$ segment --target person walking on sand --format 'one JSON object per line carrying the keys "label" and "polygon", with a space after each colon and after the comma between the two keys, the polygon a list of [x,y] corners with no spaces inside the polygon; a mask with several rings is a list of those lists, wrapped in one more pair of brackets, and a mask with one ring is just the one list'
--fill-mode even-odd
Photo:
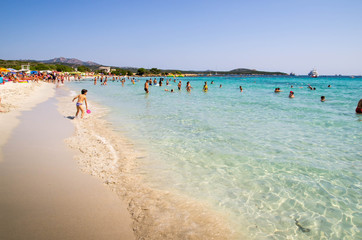
{"label": "person walking on sand", "polygon": [[77,109],[75,117],[78,117],[79,111],[81,111],[81,119],[83,119],[84,115],[84,109],[82,105],[84,100],[86,106],[86,110],[88,110],[87,97],[86,99],[87,91],[86,89],[82,89],[81,92],[81,94],[75,97],[72,101],[73,103],[76,98],[77,100],[76,107]]}

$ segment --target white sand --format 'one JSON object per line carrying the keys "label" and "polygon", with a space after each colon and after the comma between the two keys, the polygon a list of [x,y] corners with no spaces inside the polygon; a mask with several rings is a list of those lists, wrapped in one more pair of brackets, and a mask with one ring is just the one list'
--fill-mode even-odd
{"label": "white sand", "polygon": [[3,85],[0,85],[0,98],[1,96],[0,114],[0,163],[2,160],[2,150],[1,152],[2,147],[7,141],[10,135],[13,130],[19,123],[18,117],[19,117],[22,111],[29,110],[38,104],[45,101],[55,94],[55,86],[52,84],[41,82],[37,83],[7,83]]}
{"label": "white sand", "polygon": [[[89,101],[91,105],[92,113],[86,116],[83,120],[77,119],[73,121],[76,130],[75,135],[67,140],[68,146],[76,150],[78,154],[75,158],[81,170],[99,178],[121,197],[127,203],[129,211],[133,220],[133,229],[138,239],[246,239],[239,233],[235,233],[226,214],[214,211],[206,204],[174,192],[169,192],[151,188],[137,171],[138,163],[137,159],[144,157],[142,153],[136,152],[132,143],[112,130],[112,125],[103,118],[107,113],[105,109]],[[60,112],[65,116],[74,115],[75,110],[74,103],[71,103],[72,96],[60,98]]]}
{"label": "white sand", "polygon": [[122,202],[117,196],[95,179],[80,172],[72,157],[73,153],[65,146],[63,139],[71,135],[74,129],[69,120],[60,115],[56,107],[54,98],[47,101],[55,92],[54,85],[45,83],[33,84],[12,84],[0,85],[0,94],[7,112],[0,114],[0,147],[3,151],[3,159],[0,163],[0,239],[134,239],[130,216]]}

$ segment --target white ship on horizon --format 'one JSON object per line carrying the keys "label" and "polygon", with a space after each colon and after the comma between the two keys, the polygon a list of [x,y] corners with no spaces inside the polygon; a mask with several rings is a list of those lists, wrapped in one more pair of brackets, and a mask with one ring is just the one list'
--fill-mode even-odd
{"label": "white ship on horizon", "polygon": [[308,76],[312,77],[313,78],[317,78],[318,77],[318,73],[316,69],[313,69],[313,70],[309,72]]}

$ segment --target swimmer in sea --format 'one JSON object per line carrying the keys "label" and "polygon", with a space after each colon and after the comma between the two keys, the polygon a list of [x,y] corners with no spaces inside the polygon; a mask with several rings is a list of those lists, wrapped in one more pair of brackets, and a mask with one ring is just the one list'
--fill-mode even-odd
{"label": "swimmer in sea", "polygon": [[294,92],[292,91],[290,91],[289,98],[294,98]]}
{"label": "swimmer in sea", "polygon": [[206,92],[208,91],[208,88],[207,83],[206,81],[203,87],[203,91]]}
{"label": "swimmer in sea", "polygon": [[222,84],[220,84],[220,88],[222,88]]}
{"label": "swimmer in sea", "polygon": [[84,89],[82,91],[81,89],[81,94],[79,95],[74,98],[73,98],[72,102],[74,102],[75,99],[78,99],[76,105],[77,110],[76,113],[75,117],[78,117],[79,111],[81,111],[81,118],[85,117],[84,116],[84,109],[82,105],[83,105],[83,101],[84,101],[86,106],[86,110],[88,110],[87,100],[86,95],[87,95],[87,91],[88,90]]}
{"label": "swimmer in sea", "polygon": [[181,79],[178,84],[178,90],[181,90],[181,84],[182,86]]}
{"label": "swimmer in sea", "polygon": [[275,93],[281,92],[280,88],[275,88],[275,92],[274,90]]}
{"label": "swimmer in sea", "polygon": [[321,102],[325,102],[325,96],[321,96]]}
{"label": "swimmer in sea", "polygon": [[362,113],[362,99],[360,99],[358,103],[355,111],[357,112],[355,113]]}
{"label": "swimmer in sea", "polygon": [[144,89],[146,93],[149,93],[149,89],[148,91],[149,85],[149,80],[146,80],[145,84],[144,85]]}
{"label": "swimmer in sea", "polygon": [[190,92],[192,87],[191,86],[189,81],[188,81],[186,86],[186,90],[189,92]]}
{"label": "swimmer in sea", "polygon": [[243,90],[242,86],[239,86],[240,92],[243,92]]}

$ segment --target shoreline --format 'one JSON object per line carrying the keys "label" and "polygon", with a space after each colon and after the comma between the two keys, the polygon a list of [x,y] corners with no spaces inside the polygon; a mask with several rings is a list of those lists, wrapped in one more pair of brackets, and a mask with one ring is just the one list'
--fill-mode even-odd
{"label": "shoreline", "polygon": [[9,108],[9,112],[0,114],[1,132],[1,138],[0,145],[2,153],[0,164],[0,188],[1,192],[0,203],[0,209],[2,213],[0,217],[0,239],[17,239],[21,238],[44,239],[134,239],[130,218],[125,206],[114,193],[110,191],[95,179],[80,172],[77,165],[73,159],[74,153],[64,144],[64,139],[72,135],[74,131],[74,126],[58,112],[59,102],[56,98],[61,90],[56,90],[53,84],[42,83],[35,89],[30,85],[10,85],[14,91],[8,91],[5,99],[3,98],[5,91],[1,91],[3,103],[8,104],[10,100],[20,104]]}
{"label": "shoreline", "polygon": [[[128,206],[128,210],[133,220],[133,229],[137,239],[247,239],[240,233],[235,231],[230,222],[226,213],[222,213],[212,209],[208,204],[185,196],[178,193],[151,188],[144,177],[138,174],[139,160],[145,155],[136,151],[133,143],[119,133],[115,132],[111,123],[104,119],[108,112],[107,108],[88,100],[88,102],[93,114],[86,115],[83,120],[77,119],[73,121],[75,128],[75,135],[65,140],[68,146],[79,153],[74,157],[82,171],[98,178],[120,197]],[[75,111],[74,104],[71,104],[72,95],[60,98],[59,108],[62,115],[67,116]],[[72,94],[77,94],[73,91],[68,92]]]}

